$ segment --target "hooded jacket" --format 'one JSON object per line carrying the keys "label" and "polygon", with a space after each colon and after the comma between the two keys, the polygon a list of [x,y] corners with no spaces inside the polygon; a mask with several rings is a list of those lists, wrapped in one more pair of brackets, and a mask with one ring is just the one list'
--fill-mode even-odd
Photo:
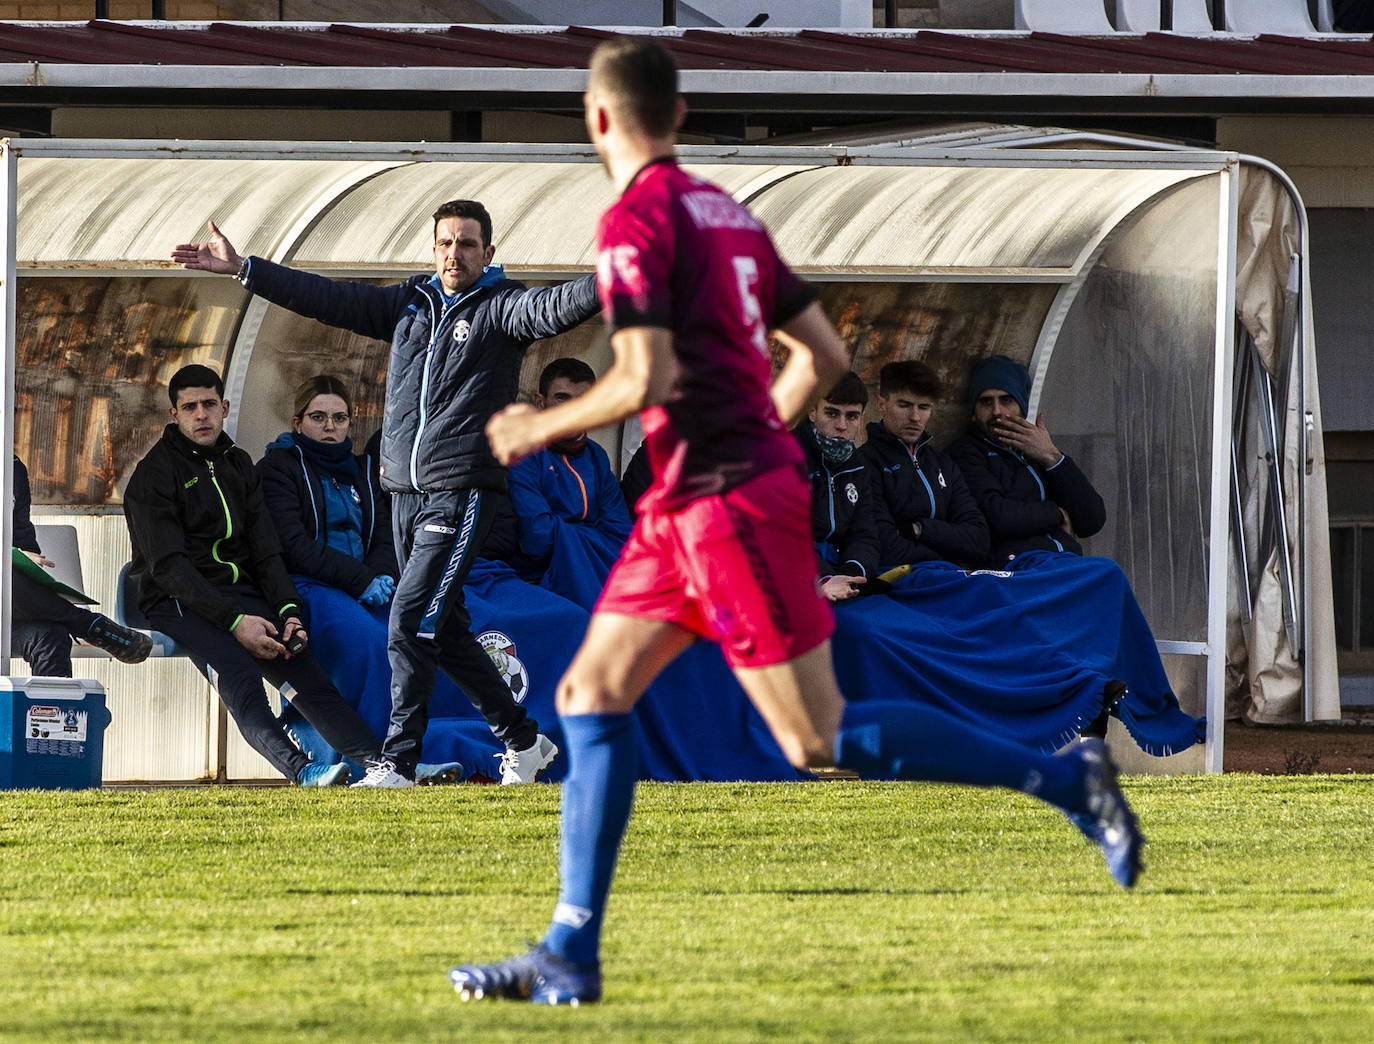
{"label": "hooded jacket", "polygon": [[[956,464],[930,444],[930,435],[922,434],[914,459],[904,442],[878,422],[868,423],[868,440],[860,449],[881,504],[878,516],[883,567],[943,559],[963,565],[983,565],[989,550],[988,527]],[[921,535],[916,539],[912,524],[920,523]]]}
{"label": "hooded jacket", "polygon": [[[1017,554],[1030,550],[1055,550],[1082,554],[1080,539],[1095,535],[1105,525],[1106,513],[1104,501],[1077,465],[1067,455],[1048,468],[1029,462],[1022,455],[991,440],[975,422],[970,422],[967,432],[948,447],[949,456],[958,464],[974,497],[987,520],[991,535],[991,563],[1000,567]],[[1067,513],[1076,536],[1064,530],[1060,507]]]}
{"label": "hooded jacket", "polygon": [[355,475],[352,488],[361,512],[362,559],[356,558],[327,544],[332,509],[339,510],[325,486],[336,481],[313,465],[289,433],[285,433],[269,445],[263,458],[257,464],[265,502],[281,542],[286,569],[344,591],[357,599],[378,575],[399,576],[391,528],[390,494],[382,492],[375,476],[375,458],[368,453],[353,457]]}
{"label": "hooded jacket", "polygon": [[223,432],[213,446],[204,449],[185,437],[175,424],[167,425],[161,437],[134,469],[124,495],[124,511],[133,549],[131,573],[138,585],[143,612],[168,598],[229,631],[246,611],[233,592],[235,585],[254,589],[282,619],[299,615],[300,600],[283,563],[278,537],[264,502],[261,486],[251,458]]}
{"label": "hooded jacket", "polygon": [[531,289],[505,277],[501,266],[489,266],[476,283],[447,302],[436,277],[415,276],[402,283],[381,287],[357,282],[337,281],[251,256],[243,283],[251,292],[296,313],[391,344],[381,451],[381,486],[392,493],[472,488],[506,489],[506,471],[492,456],[484,429],[491,415],[515,401],[523,355],[532,341],[562,333],[599,311],[594,275],[554,286]]}
{"label": "hooded jacket", "polygon": [[822,571],[869,577],[877,575],[881,560],[879,530],[875,513],[875,497],[868,468],[857,448],[846,462],[833,469],[826,463],[813,435],[815,429],[809,420],[803,419],[794,431],[804,455],[811,496],[812,537],[816,543]]}

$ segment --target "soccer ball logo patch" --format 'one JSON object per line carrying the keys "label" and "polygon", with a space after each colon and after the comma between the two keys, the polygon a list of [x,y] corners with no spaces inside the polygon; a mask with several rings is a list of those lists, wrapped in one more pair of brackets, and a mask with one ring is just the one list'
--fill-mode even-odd
{"label": "soccer ball logo patch", "polygon": [[850,504],[857,504],[859,496],[856,486],[852,483],[847,483],[845,489],[845,495]]}
{"label": "soccer ball logo patch", "polygon": [[468,320],[462,319],[456,322],[452,335],[454,343],[460,345],[466,342],[470,335],[471,327]]}
{"label": "soccer ball logo patch", "polygon": [[516,702],[522,704],[529,692],[529,682],[528,673],[523,663],[516,655],[515,645],[509,637],[498,631],[490,630],[477,636],[477,641],[488,655],[499,673],[510,689]]}

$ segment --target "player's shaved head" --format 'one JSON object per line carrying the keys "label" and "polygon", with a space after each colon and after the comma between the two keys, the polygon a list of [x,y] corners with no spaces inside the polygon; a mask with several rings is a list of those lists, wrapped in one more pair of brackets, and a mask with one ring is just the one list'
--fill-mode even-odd
{"label": "player's shaved head", "polygon": [[678,80],[676,63],[669,51],[651,37],[616,37],[605,41],[596,48],[591,59],[589,89],[597,93],[621,119],[634,124],[644,133],[652,137],[661,137],[671,134],[676,128],[678,116]]}

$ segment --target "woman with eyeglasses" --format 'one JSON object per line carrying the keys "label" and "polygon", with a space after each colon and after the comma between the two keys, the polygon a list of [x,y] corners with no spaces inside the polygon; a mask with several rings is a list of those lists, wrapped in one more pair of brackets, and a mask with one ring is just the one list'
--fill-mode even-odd
{"label": "woman with eyeglasses", "polygon": [[[390,495],[381,490],[377,474],[375,445],[355,456],[350,431],[352,409],[348,390],[340,378],[322,373],[307,380],[296,391],[290,429],[271,442],[258,466],[265,500],[283,546],[283,557],[308,610],[312,649],[342,694],[379,736],[385,736],[391,712],[391,673],[386,654],[388,608],[399,573],[391,529]],[[289,733],[317,760],[337,760],[338,756],[287,708],[283,709]],[[432,783],[435,768],[442,769],[449,782],[467,774],[458,766],[423,766],[416,778]]]}

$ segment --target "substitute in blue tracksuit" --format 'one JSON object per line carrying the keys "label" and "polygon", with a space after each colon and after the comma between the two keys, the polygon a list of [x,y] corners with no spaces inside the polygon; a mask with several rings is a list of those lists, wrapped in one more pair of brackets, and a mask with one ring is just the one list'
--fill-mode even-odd
{"label": "substitute in blue tracksuit", "polygon": [[1026,420],[1031,383],[1027,368],[1004,355],[992,355],[980,361],[972,373],[969,392],[970,423],[965,434],[949,445],[947,453],[957,463],[990,527],[992,564],[1000,568],[1018,554],[1034,549],[1082,554],[1081,540],[1098,533],[1107,521],[1103,499],[1077,465],[1055,446],[1041,417],[1034,424]]}
{"label": "substitute in blue tracksuit", "polygon": [[506,488],[506,471],[493,459],[483,430],[489,417],[515,400],[522,357],[532,341],[568,330],[600,310],[593,276],[545,288],[528,289],[492,265],[491,218],[480,202],[461,200],[444,204],[433,214],[435,273],[385,287],[329,279],[239,254],[214,226],[210,242],[176,246],[171,257],[187,267],[236,275],[251,292],[304,316],[391,343],[381,450],[381,486],[391,493],[396,551],[402,569],[389,620],[389,653],[392,669],[392,718],[383,750],[390,765],[368,774],[362,785],[407,786],[414,782],[436,669],[441,667],[459,683],[507,749],[502,782],[532,781],[558,753],[512,696],[490,658],[473,636],[462,588]]}
{"label": "substitute in blue tracksuit", "polygon": [[[632,522],[605,450],[583,433],[553,445],[515,464],[510,470],[510,496],[519,521],[520,555],[512,563],[520,574],[536,582],[543,578],[560,541],[582,537],[599,541],[614,558],[630,533]],[[591,388],[597,376],[583,360],[564,357],[552,360],[541,372],[536,406],[543,408],[576,398]]]}

